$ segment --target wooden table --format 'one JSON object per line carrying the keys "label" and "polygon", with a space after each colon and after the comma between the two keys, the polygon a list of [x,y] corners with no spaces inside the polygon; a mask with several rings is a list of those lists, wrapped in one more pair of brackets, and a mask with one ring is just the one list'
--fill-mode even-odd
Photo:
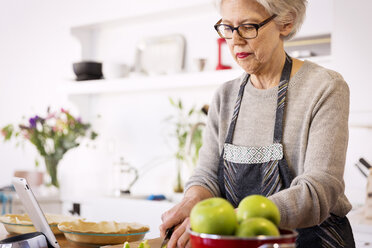
{"label": "wooden table", "polygon": [[[151,248],[160,248],[160,246],[163,240],[160,238],[156,238],[154,239],[150,239],[148,240],[148,244],[149,244]],[[141,241],[136,241],[138,242],[131,242],[130,245],[131,248],[137,248]],[[104,248],[122,248],[123,246],[123,244],[119,244],[121,245],[109,246],[104,246]]]}
{"label": "wooden table", "polygon": [[[56,235],[57,241],[58,241],[61,248],[84,248],[91,247],[93,246],[89,246],[79,245],[74,243],[67,240],[63,234],[61,235]],[[9,237],[14,236],[9,234],[1,223],[0,224],[0,240],[2,240]],[[150,238],[149,243],[151,247],[156,248],[160,247],[161,241],[163,241],[159,238],[156,239],[151,239]],[[137,248],[137,247],[140,242],[133,242],[129,244],[131,244],[131,248]],[[121,245],[109,246],[105,246],[105,248],[111,247],[114,248],[122,248],[124,244],[119,244]]]}

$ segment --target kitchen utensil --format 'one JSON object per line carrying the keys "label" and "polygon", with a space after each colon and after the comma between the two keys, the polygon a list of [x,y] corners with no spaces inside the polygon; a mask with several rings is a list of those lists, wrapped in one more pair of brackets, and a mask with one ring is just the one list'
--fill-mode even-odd
{"label": "kitchen utensil", "polygon": [[78,62],[73,64],[73,70],[76,76],[77,76],[76,80],[79,81],[88,80],[101,79],[103,78],[102,69],[102,63],[91,61],[81,61],[83,62]]}
{"label": "kitchen utensil", "polygon": [[[8,233],[23,234],[33,232],[37,232],[31,220],[27,214],[7,214],[0,217],[0,221],[4,226]],[[55,235],[62,234],[58,229],[57,225],[61,222],[66,221],[70,221],[80,219],[80,218],[72,216],[59,215],[55,214],[45,214],[45,216],[50,228]]]}
{"label": "kitchen utensil", "polygon": [[104,78],[109,79],[118,78],[122,78],[128,76],[130,72],[130,66],[129,66],[125,64],[116,63],[112,63],[104,62],[102,66],[102,67]]}
{"label": "kitchen utensil", "polygon": [[32,232],[34,233],[29,233],[16,236],[5,239],[0,241],[0,248],[31,248],[29,247],[36,248],[43,248],[52,247],[50,246],[49,246],[46,238],[43,233],[39,232]]}
{"label": "kitchen utensil", "polygon": [[150,74],[163,74],[176,73],[181,72],[184,66],[185,48],[186,41],[183,36],[178,34],[170,35],[155,37],[151,37],[142,39],[137,45],[136,59],[135,66],[135,71],[141,73]]}
{"label": "kitchen utensil", "polygon": [[207,59],[205,58],[195,58],[194,61],[196,65],[197,70],[200,72],[204,70],[206,62],[207,62]]}
{"label": "kitchen utensil", "polygon": [[114,192],[115,196],[119,196],[123,194],[130,194],[130,190],[131,188],[138,179],[139,175],[138,170],[125,161],[123,157],[120,157],[120,161],[118,163],[114,163]]}
{"label": "kitchen utensil", "polygon": [[355,163],[355,165],[364,177],[367,177],[367,175],[365,171],[363,170],[359,164],[360,163]]}
{"label": "kitchen utensil", "polygon": [[362,165],[363,165],[368,169],[370,169],[372,167],[364,158],[360,158],[359,161]]}
{"label": "kitchen utensil", "polygon": [[161,245],[160,244],[160,248],[166,247],[166,246],[172,235],[174,230],[175,226],[172,227],[166,230],[165,237]]}
{"label": "kitchen utensil", "polygon": [[[36,230],[33,224],[16,224],[12,223],[2,222],[2,223],[9,234],[24,234],[34,232],[36,232]],[[52,224],[54,225],[49,225],[52,231],[55,235],[60,234],[62,233],[57,229],[57,224]]]}
{"label": "kitchen utensil", "polygon": [[372,219],[372,169],[371,167],[368,171],[367,185],[366,194],[365,208],[364,217],[367,219]]}
{"label": "kitchen utensil", "polygon": [[82,245],[86,245],[90,246],[95,245],[99,246],[104,245],[110,245],[121,244],[127,241],[130,242],[139,240],[143,240],[144,237],[147,232],[136,233],[122,234],[115,234],[97,233],[93,233],[85,232],[87,233],[62,231],[65,235],[66,239],[74,243]]}
{"label": "kitchen utensil", "polygon": [[218,63],[216,67],[216,70],[220,70],[231,69],[232,67],[227,65],[223,65],[222,62],[222,51],[221,49],[223,44],[226,43],[226,40],[222,38],[218,38],[217,40],[218,46]]}
{"label": "kitchen utensil", "polygon": [[90,222],[80,220],[76,221],[68,222],[63,222],[58,225],[59,230],[64,233],[65,237],[69,240],[76,243],[86,245],[102,245],[117,244],[121,243],[142,240],[147,232],[149,231],[149,227],[141,224],[135,223],[119,223],[112,221]]}
{"label": "kitchen utensil", "polygon": [[209,234],[199,233],[189,230],[190,236],[191,246],[194,248],[225,248],[227,247],[232,248],[249,247],[253,248],[276,247],[295,247],[295,243],[297,235],[297,232],[289,230],[280,230],[281,235],[279,237],[265,236],[261,236],[250,238],[242,238],[234,236],[229,236]]}

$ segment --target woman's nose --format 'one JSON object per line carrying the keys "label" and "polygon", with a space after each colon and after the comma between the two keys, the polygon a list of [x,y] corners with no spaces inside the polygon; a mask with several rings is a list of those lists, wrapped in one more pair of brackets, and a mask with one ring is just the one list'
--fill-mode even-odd
{"label": "woman's nose", "polygon": [[232,43],[235,45],[237,45],[245,43],[246,40],[240,36],[240,35],[237,30],[234,30],[232,34]]}

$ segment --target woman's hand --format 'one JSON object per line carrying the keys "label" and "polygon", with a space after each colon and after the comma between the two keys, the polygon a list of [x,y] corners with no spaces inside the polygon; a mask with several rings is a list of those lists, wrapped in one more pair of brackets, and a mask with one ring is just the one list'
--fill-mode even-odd
{"label": "woman's hand", "polygon": [[188,231],[189,225],[189,217],[191,210],[195,204],[202,200],[213,196],[209,191],[204,188],[200,186],[192,186],[186,193],[182,201],[172,208],[164,213],[161,218],[163,223],[159,228],[161,237],[164,238],[166,230],[171,227],[175,226],[175,229],[168,243],[168,248],[172,248],[179,247],[177,248],[191,247],[191,244],[189,242],[189,235]]}
{"label": "woman's hand", "polygon": [[182,248],[189,248],[191,247],[191,243],[189,241],[190,237],[189,236],[188,229],[190,225],[189,221],[189,217],[187,217],[182,223],[176,226],[170,240],[169,241],[167,247],[170,248],[177,248],[175,247]]}

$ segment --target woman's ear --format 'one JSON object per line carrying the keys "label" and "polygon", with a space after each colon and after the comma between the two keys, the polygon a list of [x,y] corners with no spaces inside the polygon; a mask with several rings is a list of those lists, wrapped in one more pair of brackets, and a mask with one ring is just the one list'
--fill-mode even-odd
{"label": "woman's ear", "polygon": [[285,37],[286,36],[290,34],[293,29],[293,24],[296,19],[296,18],[295,14],[291,13],[289,13],[288,19],[286,18],[288,22],[288,23],[281,25],[280,30],[280,34]]}
{"label": "woman's ear", "polygon": [[293,28],[293,24],[292,22],[290,23],[286,23],[288,24],[281,25],[280,32],[281,35],[285,37],[286,36],[288,36],[291,32]]}

